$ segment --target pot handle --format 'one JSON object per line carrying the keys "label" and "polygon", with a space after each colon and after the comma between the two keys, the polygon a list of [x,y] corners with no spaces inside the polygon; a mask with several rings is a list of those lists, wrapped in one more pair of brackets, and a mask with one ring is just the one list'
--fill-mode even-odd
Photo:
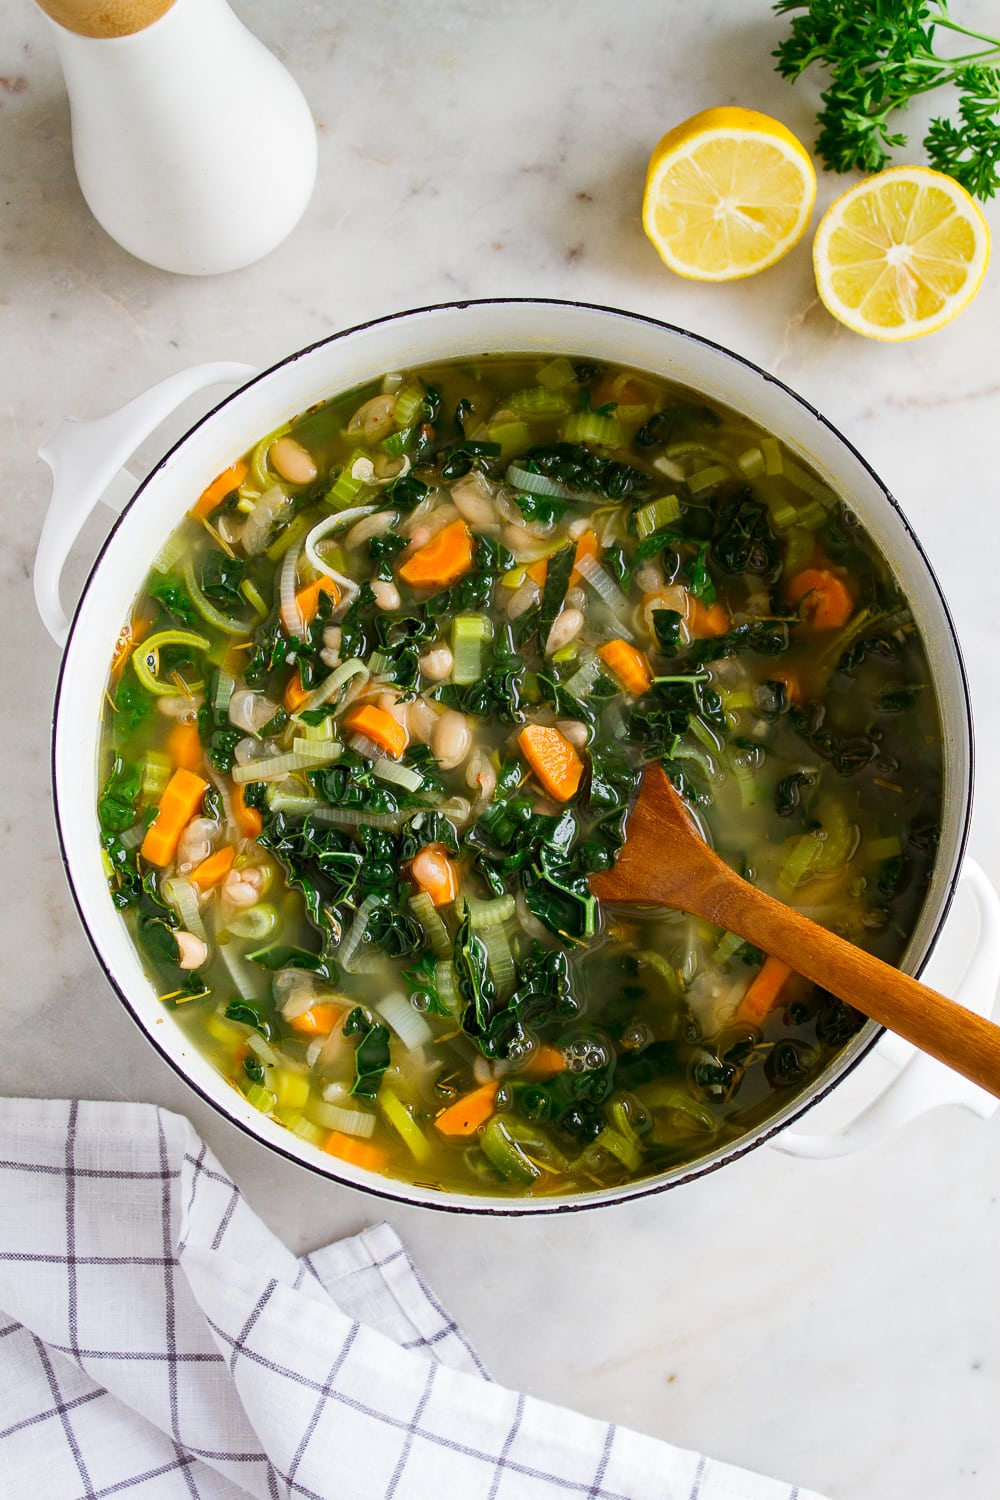
{"label": "pot handle", "polygon": [[94,420],[65,419],[37,454],[53,472],[52,492],[36,552],[33,581],[37,609],[47,630],[59,646],[64,645],[70,628],[60,601],[59,588],[63,568],[81,529],[100,500],[119,513],[137,487],[138,481],[122,467],[140,443],[188,397],[207,387],[218,384],[241,385],[259,373],[256,368],[240,363],[218,362],[196,366],[167,377],[114,412]]}
{"label": "pot handle", "polygon": [[[820,1159],[851,1154],[932,1109],[945,1104],[959,1105],[985,1119],[991,1117],[1000,1106],[999,1099],[889,1032],[874,1049],[897,1072],[882,1089],[849,1123],[827,1133],[782,1132],[769,1143],[774,1149],[793,1156]],[[958,894],[971,897],[978,929],[976,940],[968,948],[966,966],[959,980],[950,987],[961,1004],[981,1015],[990,1016],[994,1008],[1000,976],[1000,897],[979,864],[966,858],[959,877]]]}

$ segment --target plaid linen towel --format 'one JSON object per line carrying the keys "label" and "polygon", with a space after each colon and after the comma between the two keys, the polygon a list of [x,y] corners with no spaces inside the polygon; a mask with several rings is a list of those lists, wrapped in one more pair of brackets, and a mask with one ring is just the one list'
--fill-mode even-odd
{"label": "plaid linen towel", "polygon": [[499,1387],[491,1381],[471,1346],[419,1276],[393,1231],[384,1224],[298,1259],[262,1223],[185,1119],[150,1105],[8,1100],[0,1104],[0,1494],[42,1500],[96,1500],[124,1494],[142,1500],[294,1500],[732,1500],[821,1500],[815,1495]]}

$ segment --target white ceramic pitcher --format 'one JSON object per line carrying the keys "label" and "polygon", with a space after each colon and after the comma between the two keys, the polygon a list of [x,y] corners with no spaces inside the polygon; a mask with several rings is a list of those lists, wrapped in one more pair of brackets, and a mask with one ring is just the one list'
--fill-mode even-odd
{"label": "white ceramic pitcher", "polygon": [[49,17],[70,98],[74,162],[83,194],[98,223],[127,251],[153,266],[176,273],[202,275],[236,270],[265,256],[287,236],[307,206],[316,176],[316,129],[302,92],[280,62],[236,18],[224,0],[174,0],[152,23],[125,35],[82,35]]}

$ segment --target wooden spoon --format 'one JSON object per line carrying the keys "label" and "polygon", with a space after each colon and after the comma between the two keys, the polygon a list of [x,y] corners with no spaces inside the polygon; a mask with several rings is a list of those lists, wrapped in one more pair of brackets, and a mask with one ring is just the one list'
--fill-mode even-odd
{"label": "wooden spoon", "polygon": [[753,887],[736,874],[707,846],[661,766],[653,764],[646,770],[637,801],[628,820],[626,842],[613,869],[590,876],[590,888],[601,901],[666,906],[696,915],[742,937],[1000,1098],[1000,1026],[957,1004]]}

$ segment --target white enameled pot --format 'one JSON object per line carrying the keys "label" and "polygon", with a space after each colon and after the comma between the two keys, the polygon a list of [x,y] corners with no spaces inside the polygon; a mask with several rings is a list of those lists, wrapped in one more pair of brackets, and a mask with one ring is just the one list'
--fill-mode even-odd
{"label": "white enameled pot", "polygon": [[[733,353],[683,330],[615,309],[547,300],[508,299],[435,306],[383,318],[323,340],[259,375],[242,366],[212,365],[176,375],[100,422],[63,424],[41,455],[54,470],[54,492],[36,557],[36,599],[45,624],[66,649],[56,695],[53,746],[54,796],[59,838],[74,899],[97,957],[118,995],[164,1059],[222,1114],[266,1146],[322,1175],[404,1201],[457,1210],[509,1213],[559,1211],[634,1198],[712,1170],[780,1132],[783,1148],[812,1156],[850,1149],[886,1123],[896,1123],[930,1104],[951,1100],[987,1114],[997,1101],[898,1043],[886,1062],[896,1082],[878,1102],[864,1098],[861,1123],[819,1138],[785,1130],[851,1072],[883,1035],[873,1022],[866,1025],[805,1095],[796,1098],[757,1131],[693,1164],[628,1186],[553,1200],[513,1200],[447,1193],[372,1176],[317,1150],[256,1111],[194,1049],[154,994],[120,916],[110,901],[102,868],[96,802],[101,704],[116,639],[155,553],[207,482],[268,432],[317,402],[398,369],[491,352],[560,353],[632,366],[692,387],[780,436],[845,499],[886,557],[909,600],[926,646],[940,707],[944,741],[944,820],[931,885],[901,966],[920,974],[932,951],[959,883],[972,801],[972,731],[968,692],[954,628],[935,577],[899,506],[859,454],[822,416],[780,382]],[[95,564],[68,628],[59,601],[59,574],[76,534],[97,502],[135,487],[119,472],[140,441],[192,391],[224,382],[240,385],[169,451],[126,503]],[[1000,907],[989,883],[966,862],[964,883],[979,934],[962,986],[953,970],[948,982],[970,1008],[991,1009],[1000,961]]]}

